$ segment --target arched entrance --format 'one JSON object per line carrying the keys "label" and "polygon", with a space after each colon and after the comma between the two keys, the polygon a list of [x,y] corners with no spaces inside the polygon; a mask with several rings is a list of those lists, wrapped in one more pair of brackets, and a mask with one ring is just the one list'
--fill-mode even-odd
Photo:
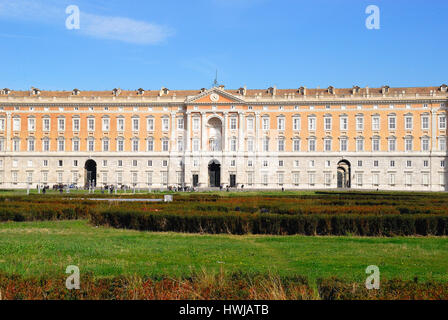
{"label": "arched entrance", "polygon": [[209,164],[208,168],[209,176],[209,182],[210,180],[209,186],[212,187],[220,187],[221,183],[220,178],[221,172],[221,167],[220,163],[216,160],[212,160]]}
{"label": "arched entrance", "polygon": [[338,163],[337,174],[337,187],[340,188],[350,188],[351,186],[351,165],[349,161],[347,160],[342,160]]}
{"label": "arched entrance", "polygon": [[93,160],[87,160],[85,164],[85,184],[88,188],[89,186],[93,187],[96,187],[97,173],[97,165],[95,161]]}

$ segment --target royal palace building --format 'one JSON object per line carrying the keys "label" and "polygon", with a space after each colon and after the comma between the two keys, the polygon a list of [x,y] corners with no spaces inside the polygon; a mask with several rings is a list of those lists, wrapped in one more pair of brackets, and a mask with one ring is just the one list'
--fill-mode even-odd
{"label": "royal palace building", "polygon": [[395,88],[384,86],[380,88],[357,87],[342,89],[331,87],[324,89],[279,89],[272,87],[267,89],[251,90],[244,87],[232,91],[222,86],[198,90],[142,90],[129,91],[117,89],[109,91],[42,91],[34,87],[27,91],[15,91],[4,89],[0,91],[0,188],[24,188],[58,184],[84,186],[124,185],[137,188],[164,189],[168,187],[189,187],[206,188],[226,186],[248,189],[279,189],[344,188],[394,190],[422,190],[447,191],[447,116],[448,94],[446,84],[437,87]]}

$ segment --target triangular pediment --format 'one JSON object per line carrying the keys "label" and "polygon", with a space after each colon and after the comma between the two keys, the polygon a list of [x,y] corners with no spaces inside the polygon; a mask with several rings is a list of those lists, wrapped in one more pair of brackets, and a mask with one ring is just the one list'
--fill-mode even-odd
{"label": "triangular pediment", "polygon": [[186,103],[206,103],[210,104],[229,103],[245,103],[245,101],[238,97],[229,93],[222,89],[217,87],[215,87],[208,90],[206,90],[198,95],[190,97],[186,99]]}

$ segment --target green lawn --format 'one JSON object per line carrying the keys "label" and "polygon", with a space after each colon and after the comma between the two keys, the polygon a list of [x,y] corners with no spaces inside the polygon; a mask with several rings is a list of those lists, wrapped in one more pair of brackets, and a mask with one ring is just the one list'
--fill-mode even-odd
{"label": "green lawn", "polygon": [[357,281],[364,281],[366,277],[365,268],[370,265],[379,265],[382,278],[393,278],[410,279],[417,277],[422,280],[448,281],[448,237],[394,238],[320,237],[288,236],[263,236],[197,235],[166,233],[153,233],[111,229],[102,227],[97,228],[89,225],[87,221],[58,221],[54,222],[6,223],[0,224],[0,272],[12,273],[30,276],[65,274],[65,268],[69,265],[78,265],[82,272],[92,272],[95,276],[102,277],[121,275],[165,275],[172,276],[187,275],[202,268],[212,271],[222,268],[226,271],[260,272],[266,273],[271,271],[283,275],[304,275],[312,281],[317,278],[334,276]]}

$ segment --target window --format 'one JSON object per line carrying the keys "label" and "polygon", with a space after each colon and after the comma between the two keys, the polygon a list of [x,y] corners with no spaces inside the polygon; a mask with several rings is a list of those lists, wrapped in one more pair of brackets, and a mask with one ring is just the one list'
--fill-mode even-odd
{"label": "window", "polygon": [[118,138],[117,141],[117,151],[119,152],[123,152],[124,150],[124,139],[122,138]]}
{"label": "window", "polygon": [[279,185],[283,185],[284,183],[284,173],[278,173],[277,177],[278,183]]}
{"label": "window", "polygon": [[391,160],[390,163],[390,167],[395,167],[395,160]]}
{"label": "window", "polygon": [[152,118],[148,118],[147,121],[147,131],[154,131],[154,119]]}
{"label": "window", "polygon": [[42,165],[44,167],[48,167],[48,160],[43,160]]}
{"label": "window", "polygon": [[340,117],[340,130],[344,131],[348,130],[348,117],[344,116],[342,117]]}
{"label": "window", "polygon": [[429,130],[429,117],[427,116],[422,116],[421,121],[422,119],[422,130]]}
{"label": "window", "polygon": [[375,131],[379,131],[380,129],[380,118],[379,116],[376,116],[372,117],[372,130]]}
{"label": "window", "polygon": [[231,138],[230,143],[230,151],[235,151],[233,152],[237,151],[237,139],[235,138]]}
{"label": "window", "polygon": [[360,131],[364,130],[364,117],[362,116],[357,116],[356,119],[356,130]]}
{"label": "window", "polygon": [[247,181],[248,185],[253,185],[254,183],[254,173],[252,172],[248,172],[247,177]]}
{"label": "window", "polygon": [[42,148],[43,152],[49,152],[50,150],[50,140],[47,138],[46,138],[42,140]]}
{"label": "window", "polygon": [[102,142],[103,148],[102,148],[104,152],[108,152],[109,150],[109,141],[108,139],[104,139]]}
{"label": "window", "polygon": [[357,138],[356,141],[356,151],[360,152],[364,151],[364,139],[362,138]]}
{"label": "window", "polygon": [[20,139],[13,139],[13,151],[16,152],[20,152]]}
{"label": "window", "polygon": [[394,116],[389,116],[388,119],[388,126],[389,130],[395,130],[396,128],[396,117]]}
{"label": "window", "polygon": [[63,118],[59,118],[58,121],[58,131],[65,131],[65,119]]}
{"label": "window", "polygon": [[429,168],[429,161],[428,160],[424,160],[423,163],[423,167],[427,168],[428,166]]}
{"label": "window", "polygon": [[30,152],[34,152],[35,150],[35,140],[31,138],[32,139],[28,139],[28,151]]}
{"label": "window", "polygon": [[405,182],[406,186],[412,186],[412,175],[410,173],[406,173],[405,176]]}
{"label": "window", "polygon": [[58,151],[61,152],[65,151],[65,140],[66,139],[60,138],[58,140]]}
{"label": "window", "polygon": [[193,118],[193,129],[194,131],[198,131],[200,128],[200,119],[198,117],[194,117],[196,118]]}
{"label": "window", "polygon": [[198,139],[193,139],[193,151],[195,152],[199,152],[200,150],[200,140]]}
{"label": "window", "polygon": [[162,118],[162,131],[169,131],[169,118]]}
{"label": "window", "polygon": [[233,117],[230,120],[230,129],[232,130],[236,130],[237,128],[237,118]]}
{"label": "window", "polygon": [[330,138],[325,138],[324,141],[324,151],[332,151],[332,139]]}
{"label": "window", "polygon": [[284,166],[284,160],[279,160],[279,165],[277,166],[282,167]]}
{"label": "window", "polygon": [[378,186],[379,184],[379,175],[378,173],[374,173],[372,177],[372,181],[374,186]]}
{"label": "window", "polygon": [[132,118],[132,130],[135,131],[139,131],[139,118]]}
{"label": "window", "polygon": [[407,160],[406,162],[406,166],[407,168],[411,168],[412,166],[412,161],[411,160]]}
{"label": "window", "polygon": [[299,152],[300,150],[300,139],[294,139],[293,142],[293,149],[295,152]]}
{"label": "window", "polygon": [[429,151],[429,138],[422,138],[422,151]]}
{"label": "window", "polygon": [[248,168],[249,167],[253,167],[253,160],[248,160],[247,163]]}
{"label": "window", "polygon": [[357,162],[357,166],[360,167],[364,166],[363,165],[363,161],[362,160],[358,160]]}
{"label": "window", "polygon": [[422,183],[424,186],[428,186],[429,184],[429,174],[425,173],[423,173],[422,176]]}
{"label": "window", "polygon": [[263,150],[264,152],[268,152],[269,150],[269,139],[268,137],[264,137],[263,140],[262,145],[263,143]]}
{"label": "window", "polygon": [[447,147],[446,149],[447,142],[446,137],[439,137],[439,150],[442,151],[446,151]]}
{"label": "window", "polygon": [[316,142],[315,138],[310,138],[308,141],[308,151],[312,152],[316,151]]}
{"label": "window", "polygon": [[348,149],[348,139],[346,138],[341,138],[340,141],[340,151],[343,152],[347,151]]}
{"label": "window", "polygon": [[166,139],[165,138],[162,142],[162,151],[166,152],[169,151],[169,141]]}
{"label": "window", "polygon": [[182,152],[184,148],[182,147],[184,147],[184,143],[183,138],[179,138],[177,141],[177,151]]}
{"label": "window", "polygon": [[35,123],[35,118],[28,118],[28,131],[35,131],[36,128]]}
{"label": "window", "polygon": [[324,176],[324,182],[326,186],[330,186],[331,184],[331,174],[329,173],[325,173]]}
{"label": "window", "polygon": [[315,160],[310,160],[309,162],[309,166],[310,168],[314,168],[315,166]]}
{"label": "window", "polygon": [[293,176],[293,182],[296,186],[300,184],[300,174],[298,173],[294,173]]}
{"label": "window", "polygon": [[254,130],[254,118],[250,117],[251,118],[247,118],[247,130]]}
{"label": "window", "polygon": [[440,163],[440,167],[443,168],[445,168],[445,163],[446,165],[445,160],[442,160]]}
{"label": "window", "polygon": [[278,141],[278,151],[281,152],[285,151],[285,140],[282,138],[281,137]]}
{"label": "window", "polygon": [[309,173],[308,177],[309,179],[309,184],[310,186],[314,186],[315,184],[315,173]]}
{"label": "window", "polygon": [[444,115],[440,115],[439,118],[439,129],[441,130],[445,130],[446,128],[446,116]]}
{"label": "window", "polygon": [[152,183],[153,179],[153,173],[151,172],[147,172],[147,183],[148,185],[152,185],[153,181]]}
{"label": "window", "polygon": [[326,131],[332,130],[332,118],[330,116],[326,116],[324,119],[324,130],[328,130]]}
{"label": "window", "polygon": [[106,132],[110,130],[110,119],[108,118],[103,118],[102,121],[102,131],[105,131]]}
{"label": "window", "polygon": [[75,132],[79,132],[80,130],[80,119],[78,118],[74,118],[73,121],[73,131]]}
{"label": "window", "polygon": [[13,131],[20,131],[20,126],[21,128],[20,124],[21,120],[20,122],[20,118],[16,118],[18,117],[14,118],[13,119]]}
{"label": "window", "polygon": [[5,151],[5,139],[1,138],[0,139],[0,151]]}
{"label": "window", "polygon": [[153,161],[151,160],[147,160],[147,165],[148,167],[152,167],[153,165]]}
{"label": "window", "polygon": [[395,138],[391,138],[389,139],[388,140],[388,151],[392,152],[396,151],[396,140]]}
{"label": "window", "polygon": [[108,179],[108,175],[107,172],[103,172],[102,175],[102,182],[103,184],[107,184]]}
{"label": "window", "polygon": [[132,165],[133,167],[137,167],[138,165],[138,161],[136,160],[132,160]]}
{"label": "window", "polygon": [[309,117],[308,120],[308,129],[311,131],[315,131],[316,129],[316,118],[314,117]]}
{"label": "window", "polygon": [[58,167],[63,167],[63,160],[58,160]]}
{"label": "window", "polygon": [[373,165],[375,167],[379,167],[379,161],[378,160],[374,160]]}
{"label": "window", "polygon": [[263,185],[267,186],[268,184],[268,179],[269,181],[268,177],[268,174],[263,174],[263,178],[262,176],[263,180]]}
{"label": "window", "polygon": [[103,160],[102,162],[102,166],[105,167],[109,166],[108,165],[108,161],[107,160]]}
{"label": "window", "polygon": [[277,122],[277,129],[280,130],[285,130],[285,118],[283,117],[278,117]]}
{"label": "window", "polygon": [[300,117],[294,117],[293,120],[293,130],[296,131],[300,131],[301,128],[300,121],[301,120]]}
{"label": "window", "polygon": [[89,139],[88,142],[88,151],[90,152],[94,152],[95,150],[95,140],[93,139]]}
{"label": "window", "polygon": [[123,182],[123,172],[117,172],[117,176],[116,181],[117,179],[117,184],[122,184]]}
{"label": "window", "polygon": [[88,123],[88,131],[93,132],[91,131],[95,131],[95,119],[93,118],[89,118],[87,119]]}
{"label": "window", "polygon": [[263,130],[269,130],[270,128],[270,121],[269,117],[264,117],[262,120],[262,124]]}
{"label": "window", "polygon": [[132,142],[132,151],[134,152],[138,152],[139,150],[139,140],[137,139],[133,139]]}
{"label": "window", "polygon": [[263,167],[268,167],[269,166],[269,162],[267,160],[263,160],[263,164],[262,162]]}
{"label": "window", "polygon": [[0,118],[0,131],[4,131],[6,126],[6,119],[4,118]]}
{"label": "window", "polygon": [[411,116],[405,116],[405,130],[412,130],[413,128],[413,117]]}
{"label": "window", "polygon": [[372,140],[372,151],[380,151],[380,138],[376,137],[375,136]]}
{"label": "window", "polygon": [[179,130],[183,130],[184,128],[184,119],[182,118],[178,118],[177,121],[177,129]]}
{"label": "window", "polygon": [[407,137],[406,139],[405,137],[405,151],[409,152],[413,150],[413,139],[411,137]]}
{"label": "window", "polygon": [[254,145],[254,140],[253,138],[249,138],[247,141],[247,150],[248,152],[252,152],[255,151],[254,148],[255,150]]}
{"label": "window", "polygon": [[231,160],[230,163],[230,167],[236,167],[236,160]]}
{"label": "window", "polygon": [[147,151],[150,152],[154,151],[154,140],[151,138],[150,137],[147,141]]}
{"label": "window", "polygon": [[123,118],[118,118],[117,121],[117,131],[122,132],[124,131],[125,127],[125,119]]}
{"label": "window", "polygon": [[42,172],[42,182],[46,183],[47,181],[48,183],[48,172]]}

